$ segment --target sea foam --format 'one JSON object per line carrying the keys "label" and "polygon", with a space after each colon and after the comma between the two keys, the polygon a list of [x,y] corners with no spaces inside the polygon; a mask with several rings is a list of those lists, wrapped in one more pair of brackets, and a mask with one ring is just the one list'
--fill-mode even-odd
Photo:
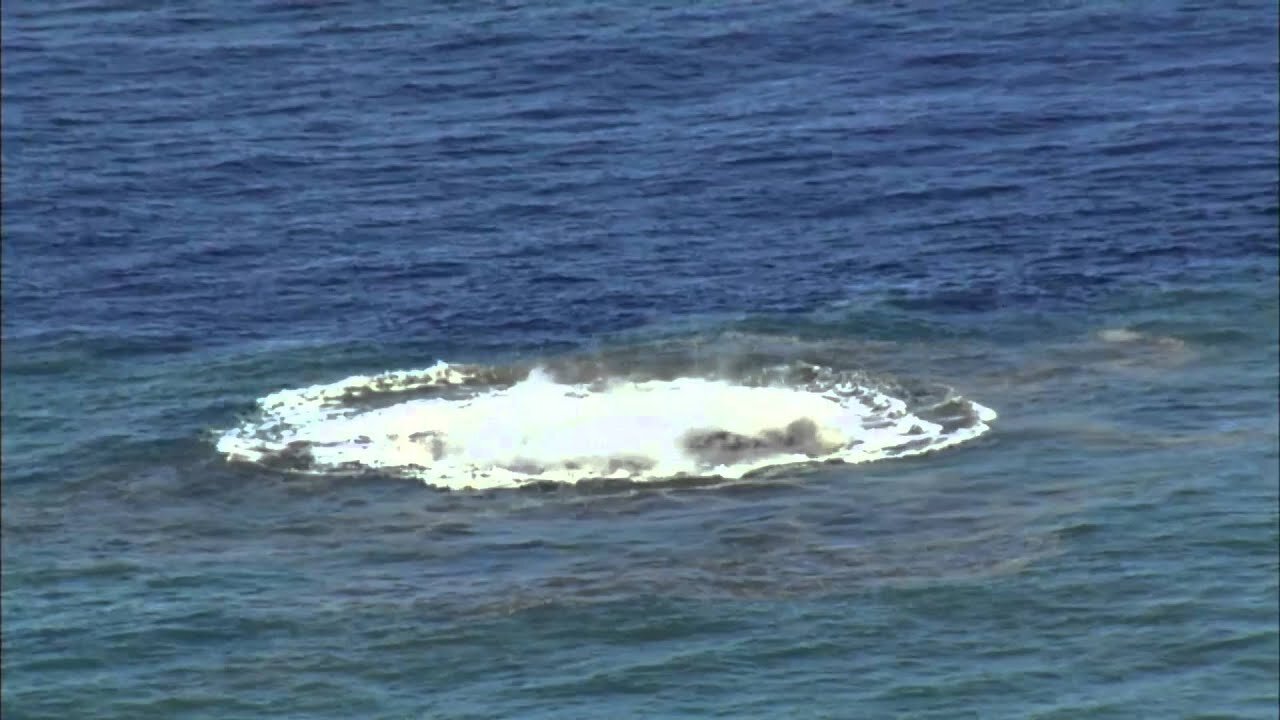
{"label": "sea foam", "polygon": [[986,432],[995,412],[955,396],[947,399],[952,421],[936,421],[911,413],[903,400],[820,367],[805,368],[809,382],[784,385],[701,377],[653,379],[602,378],[590,383],[563,383],[537,368],[502,383],[489,368],[441,363],[424,370],[352,377],[333,384],[278,391],[259,400],[257,414],[221,435],[216,447],[230,459],[302,473],[329,474],[375,472],[416,478],[433,485],[452,488],[516,486],[536,481],[573,482],[594,477],[648,481],[688,476],[734,479],[771,466],[828,461],[858,463],[929,452],[958,444]]}

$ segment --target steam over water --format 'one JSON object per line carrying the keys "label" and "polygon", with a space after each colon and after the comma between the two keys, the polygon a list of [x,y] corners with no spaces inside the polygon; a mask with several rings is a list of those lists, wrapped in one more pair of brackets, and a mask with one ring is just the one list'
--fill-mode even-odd
{"label": "steam over water", "polygon": [[378,472],[420,479],[429,484],[453,488],[514,486],[537,481],[572,482],[596,477],[646,481],[683,477],[737,478],[771,466],[821,461],[858,463],[924,453],[956,445],[985,433],[996,412],[950,393],[927,400],[893,395],[865,374],[804,363],[777,365],[734,377],[681,376],[664,379],[634,375],[586,377],[586,367],[566,368],[560,376],[538,367],[526,370],[440,363],[423,370],[351,377],[336,383],[278,391],[258,400],[258,413],[221,436],[217,448],[230,459],[311,474]]}

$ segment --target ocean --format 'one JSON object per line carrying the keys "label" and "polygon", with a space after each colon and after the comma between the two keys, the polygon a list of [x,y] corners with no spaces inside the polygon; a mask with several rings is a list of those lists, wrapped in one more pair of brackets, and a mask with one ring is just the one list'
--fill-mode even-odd
{"label": "ocean", "polygon": [[446,2],[15,0],[3,4],[3,477],[3,718],[1275,718],[1280,697],[1280,80],[1275,2],[579,2]]}

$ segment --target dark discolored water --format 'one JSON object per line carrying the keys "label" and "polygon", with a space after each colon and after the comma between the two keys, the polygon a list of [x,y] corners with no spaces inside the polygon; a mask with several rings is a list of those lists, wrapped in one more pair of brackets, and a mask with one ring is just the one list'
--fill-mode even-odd
{"label": "dark discolored water", "polygon": [[[1277,10],[1274,3],[700,3],[118,3],[12,1],[3,5],[3,712],[4,718],[696,717],[1273,718],[1280,695],[1280,587]],[[407,475],[370,454],[350,473],[226,462],[219,439],[262,418],[255,402],[279,392],[440,362],[491,368],[495,388],[540,365],[585,384],[568,395],[465,414],[440,448],[480,456],[485,437],[543,438],[512,455],[473,461],[520,470],[520,488],[441,491],[431,468]],[[783,411],[799,396],[716,395],[691,379],[759,386],[782,366],[860,378],[947,432],[977,426],[955,395],[995,411],[989,430],[943,448],[906,433],[860,464],[823,463],[829,440]],[[654,457],[629,452],[631,439],[696,447],[706,462],[679,478],[617,477],[561,486],[538,478],[596,451],[624,474]],[[643,377],[674,393],[635,435],[607,387]],[[769,463],[726,481],[707,467],[776,452],[772,442],[813,462]],[[378,406],[417,399],[453,409],[488,397],[421,394],[378,398]],[[870,414],[840,428],[864,441],[896,419]]]}

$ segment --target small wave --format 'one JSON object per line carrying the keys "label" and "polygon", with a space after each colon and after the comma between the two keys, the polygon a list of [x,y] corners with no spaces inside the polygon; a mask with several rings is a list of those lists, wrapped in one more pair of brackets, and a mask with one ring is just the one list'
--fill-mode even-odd
{"label": "small wave", "polygon": [[580,367],[567,381],[542,368],[524,369],[439,363],[427,369],[348,378],[337,383],[278,391],[258,400],[256,414],[220,436],[216,447],[230,460],[307,474],[357,474],[372,472],[415,478],[445,488],[485,488],[606,478],[640,482],[685,477],[739,478],[768,467],[813,462],[859,463],[925,453],[961,443],[987,432],[994,411],[949,393],[926,406],[912,407],[859,373],[802,363],[763,368],[734,379],[703,377],[584,377]]}

